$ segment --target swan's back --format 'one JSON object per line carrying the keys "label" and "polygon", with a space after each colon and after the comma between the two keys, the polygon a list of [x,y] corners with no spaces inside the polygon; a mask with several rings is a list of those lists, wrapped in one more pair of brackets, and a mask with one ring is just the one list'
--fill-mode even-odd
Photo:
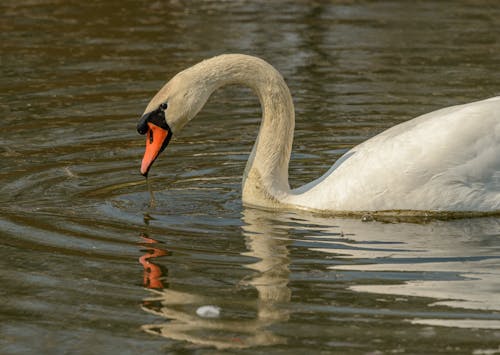
{"label": "swan's back", "polygon": [[339,159],[325,175],[300,189],[295,190],[290,202],[308,208],[323,210],[352,211],[385,210],[491,211],[500,211],[500,96],[490,99],[443,109],[426,114],[393,127],[355,147]]}

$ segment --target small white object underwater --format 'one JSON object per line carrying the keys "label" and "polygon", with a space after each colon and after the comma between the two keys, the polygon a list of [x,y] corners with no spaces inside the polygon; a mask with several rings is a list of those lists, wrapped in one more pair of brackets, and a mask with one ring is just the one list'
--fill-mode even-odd
{"label": "small white object underwater", "polygon": [[206,318],[218,318],[220,315],[220,307],[215,306],[211,305],[200,306],[196,311],[196,314],[201,317]]}

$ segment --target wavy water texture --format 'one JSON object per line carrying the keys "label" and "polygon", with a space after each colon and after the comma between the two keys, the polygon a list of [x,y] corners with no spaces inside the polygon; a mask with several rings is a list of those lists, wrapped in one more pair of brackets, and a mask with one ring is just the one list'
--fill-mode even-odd
{"label": "wavy water texture", "polygon": [[[498,217],[445,220],[362,216],[347,218],[309,213],[273,212],[241,206],[241,175],[259,127],[260,107],[250,90],[234,87],[216,93],[197,119],[161,155],[150,174],[156,205],[152,208],[146,182],[138,172],[145,139],[134,131],[136,122],[150,98],[172,74],[203,59],[226,51],[260,55],[279,69],[290,87],[298,113],[290,173],[292,188],[320,176],[350,147],[397,123],[441,107],[499,95],[499,43],[494,26],[500,17],[499,8],[487,1],[443,3],[417,2],[401,6],[398,1],[370,2],[243,1],[157,2],[106,1],[101,3],[31,0],[1,2],[0,41],[1,50],[0,83],[0,276],[0,354],[112,353],[131,354],[182,352],[212,353],[218,349],[251,354],[320,352],[327,353],[493,353],[498,350],[500,313],[499,294],[500,222]],[[206,305],[220,306],[219,318],[201,318],[195,310]]]}

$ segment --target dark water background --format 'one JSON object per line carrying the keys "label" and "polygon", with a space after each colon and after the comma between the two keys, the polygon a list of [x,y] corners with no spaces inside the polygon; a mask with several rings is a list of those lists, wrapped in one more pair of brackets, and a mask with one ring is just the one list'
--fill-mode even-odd
{"label": "dark water background", "polygon": [[[151,209],[146,184],[138,172],[145,139],[135,133],[135,124],[151,96],[176,72],[205,58],[230,51],[261,56],[283,72],[294,97],[298,117],[290,173],[293,187],[318,177],[347,149],[388,127],[434,109],[500,95],[500,6],[496,1],[410,2],[388,1],[197,1],[1,1],[0,5],[0,278],[0,354],[149,354],[179,352],[208,353],[413,353],[494,354],[500,351],[500,217],[417,223],[331,218],[290,212],[275,213],[242,207],[240,200],[242,172],[257,131],[260,114],[258,100],[245,88],[229,88],[216,93],[201,114],[169,147],[152,169],[152,184],[159,204]],[[196,316],[197,307],[214,304],[221,308],[220,318],[209,319]]]}

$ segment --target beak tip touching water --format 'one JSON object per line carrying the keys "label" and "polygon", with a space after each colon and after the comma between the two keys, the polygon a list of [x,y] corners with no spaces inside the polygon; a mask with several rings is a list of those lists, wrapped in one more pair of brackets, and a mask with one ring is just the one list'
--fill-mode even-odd
{"label": "beak tip touching water", "polygon": [[149,172],[149,168],[152,164],[152,163],[147,166],[147,162],[145,162],[144,158],[143,158],[140,169],[140,174],[146,178],[147,178]]}

